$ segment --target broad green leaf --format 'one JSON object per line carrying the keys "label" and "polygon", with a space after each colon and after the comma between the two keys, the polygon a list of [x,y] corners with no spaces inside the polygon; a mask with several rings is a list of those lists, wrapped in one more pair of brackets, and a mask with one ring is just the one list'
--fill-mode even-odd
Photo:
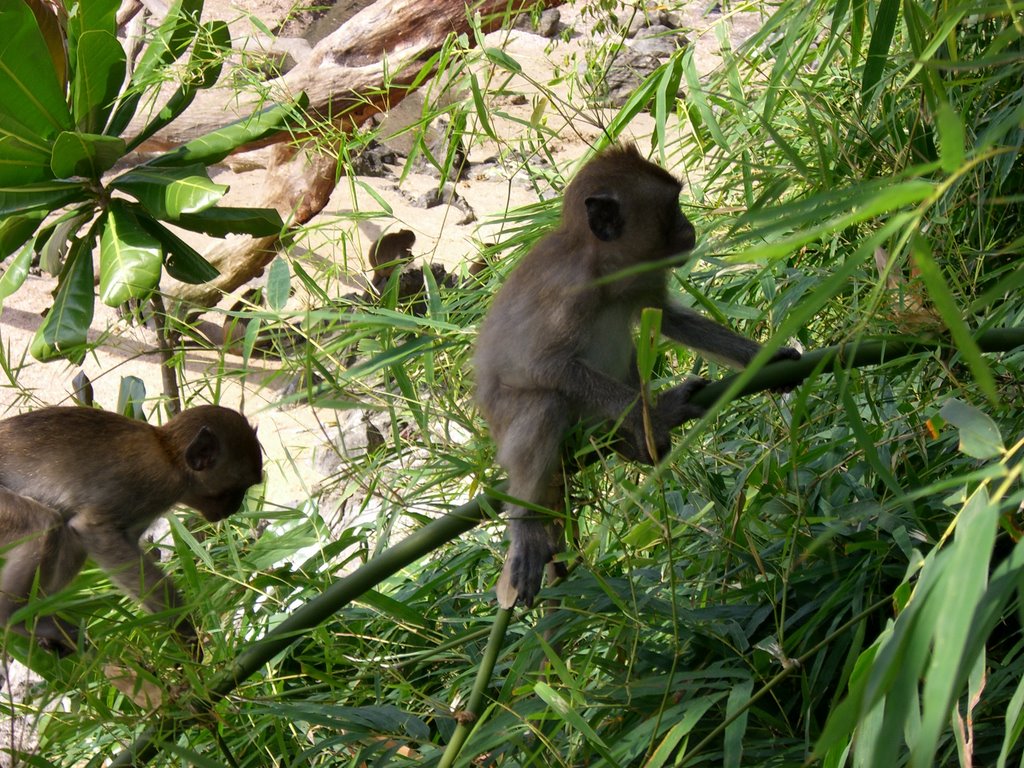
{"label": "broad green leaf", "polygon": [[123,156],[125,151],[125,142],[120,138],[94,134],[71,132],[61,132],[54,143],[51,164],[53,175],[59,178],[86,177],[96,181]]}
{"label": "broad green leaf", "polygon": [[36,333],[30,347],[30,352],[34,358],[43,362],[63,358],[79,364],[84,357],[88,331],[93,315],[94,308],[92,247],[92,238],[88,237],[76,242],[72,249],[67,270],[62,274],[53,304]]}
{"label": "broad green leaf", "polygon": [[877,9],[871,32],[871,39],[862,77],[861,95],[864,102],[871,98],[882,76],[886,64],[889,60],[889,53],[899,13],[900,0],[880,0]]}
{"label": "broad green leaf", "polygon": [[34,241],[29,241],[22,246],[20,250],[9,263],[0,276],[0,309],[2,309],[4,299],[19,289],[27,277],[34,251]]}
{"label": "broad green leaf", "polygon": [[279,312],[283,310],[290,295],[290,272],[288,262],[279,256],[271,263],[268,273],[266,292],[267,303],[270,309]]}
{"label": "broad green leaf", "polygon": [[215,205],[227,190],[228,186],[214,183],[209,177],[205,168],[201,164],[181,167],[161,168],[141,166],[126,173],[115,179],[110,186],[133,196],[156,218],[174,221],[183,213],[196,213]]}
{"label": "broad green leaf", "polygon": [[163,254],[161,243],[142,227],[132,212],[116,200],[111,203],[100,239],[100,298],[108,306],[118,306],[130,299],[146,297],[158,286],[160,276]]}
{"label": "broad green leaf", "polygon": [[36,239],[36,247],[40,257],[40,267],[52,275],[59,275],[63,270],[64,258],[69,248],[75,241],[75,236],[79,229],[91,216],[91,208],[85,211],[74,209],[66,212],[55,220],[45,225],[40,231]]}
{"label": "broad green leaf", "polygon": [[224,21],[212,21],[203,25],[194,46],[188,68],[188,81],[182,84],[171,96],[157,114],[129,144],[129,149],[135,148],[180,115],[193,101],[198,90],[208,88],[214,84],[219,76],[223,65],[223,52],[231,48],[230,30]]}
{"label": "broad green leaf", "polygon": [[46,142],[60,131],[71,129],[72,124],[65,98],[34,15],[25,3],[8,0],[0,5],[0,84],[0,136],[11,137],[41,153],[46,152]]}
{"label": "broad green leaf", "polygon": [[960,436],[959,448],[962,453],[977,459],[990,459],[999,457],[1006,451],[997,425],[986,413],[955,398],[946,402],[940,410],[940,414],[943,419],[958,428]]}
{"label": "broad green leaf", "polygon": [[211,164],[221,160],[237,148],[288,128],[301,122],[301,110],[308,103],[304,93],[293,103],[271,107],[184,144],[173,151],[157,157],[148,163],[149,167],[182,166],[196,163]]}
{"label": "broad green leaf", "polygon": [[141,421],[147,421],[143,407],[146,394],[145,384],[143,380],[135,376],[126,376],[121,379],[117,402],[117,412],[124,416]]}
{"label": "broad green leaf", "polygon": [[160,26],[153,35],[149,44],[139,60],[132,79],[132,83],[143,83],[155,71],[178,58],[183,54],[194,37],[203,4],[202,0],[178,0],[170,8]]}
{"label": "broad green leaf", "polygon": [[125,81],[126,63],[125,53],[118,40],[111,32],[94,30],[83,33],[77,48],[77,65],[72,83],[72,111],[75,122],[80,132],[95,133],[102,130]]}
{"label": "broad green leaf", "polygon": [[215,279],[220,273],[197,251],[160,223],[140,210],[137,214],[137,220],[151,235],[161,242],[165,255],[164,267],[169,275],[179,281],[191,284],[200,284]]}
{"label": "broad green leaf", "polygon": [[41,149],[27,144],[12,136],[0,136],[0,186],[12,186],[43,181],[52,178],[50,166],[50,149],[48,145]]}
{"label": "broad green leaf", "polygon": [[78,42],[85,33],[91,31],[98,31],[116,35],[116,15],[121,3],[117,0],[88,0],[88,2],[81,2],[70,4],[67,21],[67,39],[68,55],[73,67],[78,60]]}
{"label": "broad green leaf", "polygon": [[11,216],[0,220],[0,261],[16,251],[35,233],[46,214],[46,210],[38,210],[21,215]]}
{"label": "broad green leaf", "polygon": [[56,210],[72,202],[87,199],[87,190],[80,182],[50,181],[18,186],[8,186],[0,187],[0,217],[40,210]]}
{"label": "broad green leaf", "polygon": [[182,213],[174,223],[183,228],[220,237],[235,233],[248,234],[257,237],[264,237],[279,234],[284,228],[284,223],[276,210],[271,208],[259,208],[221,207],[217,206],[198,213]]}

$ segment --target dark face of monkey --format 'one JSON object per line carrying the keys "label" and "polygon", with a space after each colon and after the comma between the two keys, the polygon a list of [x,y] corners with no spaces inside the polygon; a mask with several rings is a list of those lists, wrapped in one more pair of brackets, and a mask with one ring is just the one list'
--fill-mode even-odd
{"label": "dark face of monkey", "polygon": [[262,477],[262,454],[255,432],[241,415],[228,409],[200,407],[191,411],[199,411],[205,423],[194,429],[194,435],[185,448],[184,462],[188,469],[188,488],[180,501],[197,510],[211,523],[224,519],[240,508],[249,487],[259,483]]}
{"label": "dark face of monkey", "polygon": [[[695,246],[695,229],[679,208],[679,200],[682,188],[678,180],[665,170],[643,159],[631,144],[606,151],[592,161],[573,179],[565,194],[563,225],[583,239],[591,237],[602,243],[623,243],[628,250],[628,262],[657,261],[690,251]],[[585,209],[586,217],[579,215]]]}

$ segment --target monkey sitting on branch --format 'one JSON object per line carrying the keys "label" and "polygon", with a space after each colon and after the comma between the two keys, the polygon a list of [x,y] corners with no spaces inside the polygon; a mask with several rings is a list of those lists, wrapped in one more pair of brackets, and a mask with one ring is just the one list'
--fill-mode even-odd
{"label": "monkey sitting on branch", "polygon": [[[695,229],[678,207],[682,184],[668,172],[643,158],[633,144],[607,148],[584,166],[565,190],[560,228],[543,238],[521,261],[498,292],[480,330],[475,356],[477,402],[497,444],[497,458],[509,475],[508,495],[516,501],[507,509],[509,549],[496,590],[501,607],[532,606],[546,567],[561,549],[555,529],[537,509],[555,509],[562,497],[560,462],[563,439],[577,423],[617,425],[614,448],[628,459],[652,464],[670,448],[670,429],[705,412],[688,401],[707,381],[693,377],[665,392],[647,414],[651,434],[646,431],[632,330],[643,308],[661,308],[663,334],[727,365],[746,366],[762,346],[668,299],[666,261],[695,247]],[[771,360],[800,358],[798,350],[783,346]]]}
{"label": "monkey sitting on branch", "polygon": [[50,407],[0,421],[0,625],[34,639],[43,647],[63,655],[77,650],[77,629],[68,622],[53,616],[38,617],[33,628],[10,619],[34,595],[52,595],[70,583],[90,556],[124,592],[140,600],[151,613],[171,611],[177,634],[195,650],[196,629],[181,612],[184,602],[153,556],[141,550],[139,540],[146,529],[175,503],[189,505],[211,522],[222,520],[239,509],[249,488],[262,481],[262,451],[254,430],[240,413],[220,406],[199,406],[181,412],[160,428],[110,412],[74,407]]}

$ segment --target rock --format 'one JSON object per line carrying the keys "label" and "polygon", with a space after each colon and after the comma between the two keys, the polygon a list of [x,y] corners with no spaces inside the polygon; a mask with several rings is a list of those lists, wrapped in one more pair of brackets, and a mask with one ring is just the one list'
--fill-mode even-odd
{"label": "rock", "polygon": [[315,469],[325,475],[334,474],[348,460],[358,458],[375,449],[385,442],[384,434],[390,434],[391,430],[390,419],[387,413],[360,409],[352,409],[347,411],[338,411],[338,420],[334,432],[327,443],[322,444],[315,449],[314,458]]}
{"label": "rock", "polygon": [[537,33],[544,37],[553,38],[559,33],[561,17],[560,11],[556,8],[544,10],[541,14],[537,27]]}
{"label": "rock", "polygon": [[605,74],[602,101],[611,106],[620,107],[626,103],[636,90],[642,81],[654,71],[662,63],[656,55],[640,53],[628,48],[618,58],[615,63]]}
{"label": "rock", "polygon": [[363,150],[351,158],[351,174],[372,177],[387,177],[392,175],[392,171],[386,166],[399,164],[398,156],[394,151],[373,140],[371,140]]}
{"label": "rock", "polygon": [[526,13],[520,14],[515,21],[513,28],[517,30],[537,34],[549,38],[555,37],[560,29],[561,14],[557,8],[543,10],[535,24],[533,20],[532,14]]}
{"label": "rock", "polygon": [[662,58],[667,58],[674,54],[678,49],[688,43],[687,39],[682,35],[666,26],[658,24],[646,28],[640,31],[631,45],[631,49],[637,54],[650,55]]}

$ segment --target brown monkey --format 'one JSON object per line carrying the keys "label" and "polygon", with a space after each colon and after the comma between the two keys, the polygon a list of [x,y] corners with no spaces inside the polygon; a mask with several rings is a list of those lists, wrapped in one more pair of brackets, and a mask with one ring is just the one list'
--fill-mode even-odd
{"label": "brown monkey", "polygon": [[[480,331],[476,353],[477,401],[498,446],[498,459],[509,474],[509,495],[521,503],[509,507],[509,549],[497,590],[500,605],[509,609],[518,602],[530,607],[539,588],[545,566],[560,548],[551,526],[530,507],[553,508],[562,496],[559,467],[562,441],[573,425],[580,422],[618,424],[615,448],[628,458],[648,462],[656,459],[670,446],[669,429],[704,413],[688,399],[707,382],[693,378],[665,392],[649,416],[653,434],[645,435],[632,328],[643,307],[663,309],[662,331],[671,338],[722,362],[745,367],[762,347],[668,298],[665,260],[694,248],[696,231],[679,209],[680,184],[671,174],[643,158],[632,144],[606,149],[585,165],[565,190],[560,228],[542,239],[523,259],[498,293]],[[797,350],[782,347],[772,359],[799,358]]]}
{"label": "brown monkey", "polygon": [[[0,618],[0,623],[19,633],[35,637],[42,646],[65,654],[77,648],[76,628],[52,615],[39,618],[33,628],[10,624],[11,615],[34,594],[53,594],[67,585],[90,556],[123,591],[137,598],[151,613],[181,608],[182,599],[153,556],[140,550],[139,538],[155,519],[179,502],[195,508],[209,521],[223,520],[239,508],[248,488],[262,479],[262,452],[254,430],[240,413],[218,406],[200,406],[183,411],[160,428],[110,412],[74,407],[50,407],[0,421]],[[182,638],[195,643],[196,631],[188,618],[175,616],[176,630]]]}

